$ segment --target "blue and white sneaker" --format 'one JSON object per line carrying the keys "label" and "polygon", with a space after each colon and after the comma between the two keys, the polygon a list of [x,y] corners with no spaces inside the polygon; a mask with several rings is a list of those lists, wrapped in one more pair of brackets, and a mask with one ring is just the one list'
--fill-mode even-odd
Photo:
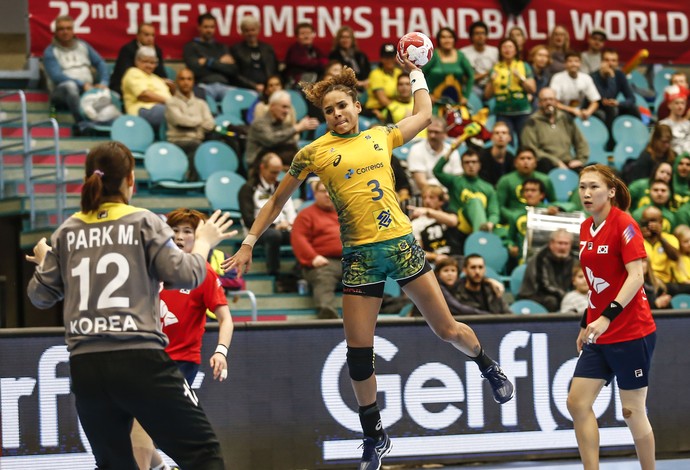
{"label": "blue and white sneaker", "polygon": [[492,389],[494,400],[500,404],[504,404],[513,398],[514,394],[514,386],[508,379],[498,364],[495,361],[492,366],[489,367],[482,372],[482,377],[486,378]]}
{"label": "blue and white sneaker", "polygon": [[386,433],[377,441],[369,437],[365,437],[362,446],[364,448],[359,470],[379,470],[381,467],[383,457],[389,453],[392,447],[391,441]]}

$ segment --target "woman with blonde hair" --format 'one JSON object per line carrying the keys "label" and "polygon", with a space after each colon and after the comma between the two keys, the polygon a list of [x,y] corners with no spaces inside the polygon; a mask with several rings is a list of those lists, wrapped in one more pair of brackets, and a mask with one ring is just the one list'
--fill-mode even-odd
{"label": "woman with blonde hair", "polygon": [[551,62],[549,69],[551,75],[565,70],[565,54],[570,48],[570,36],[564,25],[556,25],[549,34],[547,46],[551,58]]}

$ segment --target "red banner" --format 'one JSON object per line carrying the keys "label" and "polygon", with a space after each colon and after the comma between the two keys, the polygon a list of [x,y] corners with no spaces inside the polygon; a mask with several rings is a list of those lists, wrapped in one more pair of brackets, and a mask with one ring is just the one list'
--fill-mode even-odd
{"label": "red banner", "polygon": [[88,42],[107,59],[115,59],[120,47],[134,36],[139,22],[153,23],[157,30],[157,42],[168,59],[181,59],[183,45],[196,36],[196,20],[199,14],[209,11],[218,19],[218,40],[231,44],[240,40],[239,23],[243,16],[250,14],[260,19],[262,27],[262,39],[275,47],[278,57],[282,59],[288,46],[294,41],[296,24],[307,21],[315,26],[317,36],[316,43],[325,53],[330,50],[334,33],[343,24],[353,27],[360,48],[374,61],[378,60],[379,45],[384,42],[394,42],[408,31],[421,31],[432,36],[443,26],[449,26],[458,33],[460,47],[469,43],[467,29],[471,22],[480,19],[489,25],[489,41],[494,44],[515,24],[527,32],[528,46],[546,42],[547,34],[556,24],[563,24],[570,32],[571,47],[584,51],[588,32],[596,26],[608,31],[608,46],[618,49],[624,62],[644,47],[650,51],[648,62],[690,64],[690,2],[674,0],[619,0],[608,5],[596,0],[533,0],[518,18],[504,13],[496,0],[465,0],[461,6],[455,0],[436,0],[432,5],[420,6],[417,0],[350,0],[345,7],[337,2],[286,0],[262,0],[256,3],[223,2],[219,0],[189,3],[172,0],[129,1],[121,0],[29,0],[31,52],[39,57],[52,38],[51,23],[57,15],[69,14],[74,18],[76,35]]}

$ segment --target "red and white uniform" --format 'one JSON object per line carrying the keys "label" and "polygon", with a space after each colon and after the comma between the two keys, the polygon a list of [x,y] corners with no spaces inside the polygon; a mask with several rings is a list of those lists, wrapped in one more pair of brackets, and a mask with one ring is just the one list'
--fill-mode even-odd
{"label": "red and white uniform", "polygon": [[[636,221],[628,214],[613,206],[610,213],[602,224],[594,230],[591,216],[582,223],[580,233],[580,261],[589,287],[587,317],[588,324],[599,318],[604,310],[615,299],[628,275],[625,264],[635,260],[647,257],[641,232]],[[648,301],[642,286],[630,302],[624,307],[623,312],[612,321],[606,332],[597,339],[597,344],[610,344],[642,338],[654,332],[656,328]]]}
{"label": "red and white uniform", "polygon": [[206,262],[206,276],[203,283],[198,287],[192,290],[183,289],[177,290],[164,290],[160,292],[161,308],[161,319],[164,333],[168,336],[170,342],[165,350],[174,361],[186,361],[200,364],[202,337],[205,330],[206,316],[206,309],[213,311],[221,305],[227,305],[225,294],[217,275],[211,266]]}

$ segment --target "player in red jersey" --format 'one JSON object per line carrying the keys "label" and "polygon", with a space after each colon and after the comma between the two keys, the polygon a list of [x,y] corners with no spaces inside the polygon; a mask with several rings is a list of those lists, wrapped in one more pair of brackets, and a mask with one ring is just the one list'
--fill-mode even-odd
{"label": "player in red jersey", "polygon": [[649,369],[656,338],[656,328],[643,287],[643,269],[642,260],[646,258],[642,235],[636,222],[626,211],[630,204],[630,195],[626,186],[607,166],[597,164],[584,168],[580,174],[579,193],[583,206],[591,215],[580,227],[580,261],[589,286],[588,307],[583,316],[576,346],[580,354],[567,400],[568,408],[572,416],[580,454],[585,470],[599,469],[599,434],[593,404],[603,386],[608,385],[615,375],[619,387],[624,419],[632,434],[641,468],[647,470],[655,468],[655,443],[652,428],[646,414],[646,401]]}

